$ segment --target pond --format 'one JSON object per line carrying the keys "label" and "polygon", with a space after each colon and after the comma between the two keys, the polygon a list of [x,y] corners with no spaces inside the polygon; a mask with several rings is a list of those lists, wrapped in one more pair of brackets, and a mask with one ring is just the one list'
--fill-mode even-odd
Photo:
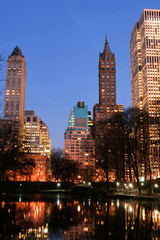
{"label": "pond", "polygon": [[101,240],[106,239],[118,240],[129,239],[137,239],[142,240],[153,239],[157,240],[160,239],[160,202],[154,201],[146,201],[124,200],[117,199],[95,200],[90,198],[74,199],[57,194],[52,196],[48,195],[31,195],[31,196],[19,194],[14,196],[7,196],[5,195],[1,196],[0,215],[0,239],[36,239],[40,240],[45,239],[62,240],[97,239]]}

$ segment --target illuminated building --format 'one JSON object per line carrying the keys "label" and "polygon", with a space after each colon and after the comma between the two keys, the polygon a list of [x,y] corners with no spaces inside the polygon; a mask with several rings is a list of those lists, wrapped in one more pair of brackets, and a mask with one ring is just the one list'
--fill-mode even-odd
{"label": "illuminated building", "polygon": [[92,125],[91,114],[91,112],[88,112],[88,106],[85,106],[85,104],[82,100],[81,102],[77,102],[77,105],[74,106],[71,111],[69,117],[68,123],[68,127],[75,126],[82,126],[80,125],[88,127],[89,124]]}
{"label": "illuminated building", "polygon": [[11,55],[8,58],[7,62],[6,83],[5,89],[4,110],[4,119],[8,119],[10,120],[17,121],[18,123],[20,132],[22,133],[24,121],[24,117],[25,99],[26,78],[26,62],[24,57],[22,54],[21,49],[16,46],[13,51]]}
{"label": "illuminated building", "polygon": [[51,140],[49,137],[49,131],[47,130],[47,126],[37,115],[36,117],[34,111],[25,111],[25,116],[24,120],[25,124],[24,135],[24,144],[25,152],[30,153],[37,154],[49,157],[51,156]]}
{"label": "illuminated building", "polygon": [[[140,109],[140,111],[145,110],[149,115],[152,119],[152,121],[148,121],[148,130],[149,150],[150,160],[152,173],[155,178],[160,177],[160,171],[159,173],[160,166],[159,157],[160,147],[159,143],[160,105],[160,10],[144,9],[138,22],[136,22],[131,34],[130,47],[131,69],[131,75],[132,97],[132,107]],[[143,139],[143,134],[141,134],[141,138]]]}
{"label": "illuminated building", "polygon": [[67,159],[74,160],[77,164],[78,162],[80,170],[79,175],[79,180],[94,180],[95,164],[95,160],[93,156],[94,150],[94,139],[92,138],[91,129],[88,125],[88,119],[90,119],[90,123],[92,122],[90,118],[90,114],[88,114],[88,107],[87,105],[86,107],[84,102],[78,102],[76,106],[72,109],[70,114],[68,123],[68,127],[64,135],[64,157]]}
{"label": "illuminated building", "polygon": [[47,126],[41,119],[40,124],[40,128],[42,140],[43,148],[44,148],[43,152],[44,150],[44,155],[50,158],[51,156],[51,138],[49,138],[49,129],[48,131]]}
{"label": "illuminated building", "polygon": [[101,122],[104,122],[114,114],[112,113],[123,112],[124,110],[124,105],[117,105],[116,102],[116,68],[115,57],[114,53],[111,52],[108,41],[107,36],[106,38],[105,45],[103,53],[100,53],[99,58],[99,103],[94,106],[94,123],[96,131],[99,132],[99,126]]}
{"label": "illuminated building", "polygon": [[[116,102],[116,64],[115,57],[114,53],[111,52],[107,36],[106,37],[105,44],[103,52],[99,54],[99,103],[94,105],[93,112],[94,131],[95,143],[95,148],[97,152],[97,150],[96,146],[100,139],[103,139],[105,129],[107,128],[107,123],[106,125],[107,120],[117,113],[124,113],[124,105],[118,105]],[[115,175],[113,170],[109,171],[109,179],[113,180],[115,176],[113,175]],[[99,178],[103,179],[104,174],[103,171],[97,169],[98,175],[99,173]]]}

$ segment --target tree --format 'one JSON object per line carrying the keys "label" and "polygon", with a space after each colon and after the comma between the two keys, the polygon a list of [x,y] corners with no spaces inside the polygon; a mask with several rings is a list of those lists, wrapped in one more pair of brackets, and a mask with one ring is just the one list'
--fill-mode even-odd
{"label": "tree", "polygon": [[54,148],[52,149],[51,160],[51,168],[52,176],[54,176],[55,180],[58,181],[60,179],[62,179],[62,171],[63,155],[63,150],[59,148],[56,149]]}
{"label": "tree", "polygon": [[109,192],[109,171],[111,167],[111,142],[112,136],[110,127],[110,123],[107,121],[99,124],[99,130],[95,132],[95,151],[96,165],[102,169],[103,169],[104,172],[106,176],[107,185],[107,189]]}
{"label": "tree", "polygon": [[[136,108],[127,108],[124,113],[115,113],[109,118],[105,121],[99,123],[98,130],[96,128],[95,135],[96,146],[95,149],[95,156],[97,160],[97,164],[103,169],[106,175],[107,183],[107,189],[109,185],[109,172],[115,172],[115,176],[118,181],[123,180],[123,184],[128,177],[129,177],[131,183],[135,178],[136,180],[138,189],[141,194],[141,190],[140,177],[145,176],[145,181],[149,175],[150,177],[150,183],[151,181],[152,172],[150,160],[149,141],[149,124],[151,120],[147,111]],[[127,168],[130,171],[127,174]]]}
{"label": "tree", "polygon": [[[128,160],[129,169],[133,168],[135,178],[136,178],[138,190],[140,194],[141,192],[140,177],[145,174],[145,179],[146,181],[148,174],[150,177],[150,181],[151,179],[151,171],[149,155],[149,116],[147,112],[143,109],[141,110],[137,108],[130,108],[125,111],[125,121],[126,139],[125,143],[126,149],[126,153]],[[131,175],[131,171],[130,174],[130,179],[132,179]]]}
{"label": "tree", "polygon": [[15,133],[13,124],[11,124],[8,122],[1,120],[0,129],[0,180],[6,180],[11,176],[15,179],[17,174],[25,175],[30,174],[28,170],[32,171],[32,169],[35,165],[34,161],[32,158],[28,158],[26,154],[23,152],[22,147],[22,142],[20,141]]}
{"label": "tree", "polygon": [[51,166],[52,176],[54,176],[56,181],[61,180],[66,181],[64,182],[72,180],[73,181],[77,175],[79,169],[79,165],[74,161],[69,159],[65,159],[63,156],[63,150],[59,148],[57,149],[52,149],[51,162]]}

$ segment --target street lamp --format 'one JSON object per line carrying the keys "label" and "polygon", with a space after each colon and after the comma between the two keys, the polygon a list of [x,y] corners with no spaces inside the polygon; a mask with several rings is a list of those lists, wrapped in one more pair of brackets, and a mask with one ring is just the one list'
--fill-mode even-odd
{"label": "street lamp", "polygon": [[159,187],[158,184],[155,184],[154,187],[157,188]]}
{"label": "street lamp", "polygon": [[131,188],[133,188],[133,184],[131,182],[129,185],[129,188],[133,189]]}
{"label": "street lamp", "polygon": [[117,192],[118,190],[119,185],[120,187],[120,183],[118,182],[116,182],[117,188]]}

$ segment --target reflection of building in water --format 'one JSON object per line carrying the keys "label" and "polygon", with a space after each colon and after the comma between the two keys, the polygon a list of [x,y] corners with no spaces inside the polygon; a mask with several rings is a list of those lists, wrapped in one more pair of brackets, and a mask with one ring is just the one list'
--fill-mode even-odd
{"label": "reflection of building in water", "polygon": [[78,218],[80,219],[80,223],[76,225],[70,227],[69,230],[66,231],[66,230],[63,231],[63,235],[62,239],[65,240],[71,240],[78,239],[76,240],[83,239],[92,239],[94,235],[95,231],[95,222],[94,218],[91,217],[91,213],[90,211],[91,209],[87,207],[85,207],[77,201],[75,201],[73,205],[76,206],[76,209],[78,213]]}
{"label": "reflection of building in water", "polygon": [[63,231],[63,235],[62,239],[64,240],[85,239],[89,239],[93,237],[94,236],[94,232],[95,226],[94,228],[94,223],[93,219],[89,218],[84,218],[82,223],[76,226],[72,226],[68,231]]}
{"label": "reflection of building in water", "polygon": [[17,217],[16,224],[23,227],[19,233],[19,239],[30,239],[34,237],[36,237],[36,239],[48,239],[48,223],[45,223],[45,203],[43,202],[18,202],[20,203],[16,203],[17,214],[19,212],[23,212],[23,216],[21,218]]}
{"label": "reflection of building in water", "polygon": [[[19,239],[31,239],[31,235],[32,237],[36,237],[36,239],[48,239],[48,223],[45,223],[45,217],[46,203],[44,202],[20,202],[16,203],[17,216],[16,217],[16,225],[22,227],[20,232],[19,233]],[[19,216],[19,212],[24,214],[20,217]]]}
{"label": "reflection of building in water", "polygon": [[137,236],[141,236],[145,237],[142,239],[160,239],[160,211],[156,210],[154,205],[154,210],[147,208],[145,204],[144,205],[140,205],[140,204],[138,201],[135,205],[132,200],[130,204],[130,202],[128,203],[126,202],[124,206],[125,210],[125,228],[126,232],[125,234],[126,238],[131,235],[136,237]]}
{"label": "reflection of building in water", "polygon": [[[77,201],[64,203],[60,198],[60,195],[54,202],[21,202],[23,197],[20,195],[19,200],[20,202],[1,202],[0,212],[5,218],[1,219],[0,232],[0,239],[22,239],[26,240],[33,239],[44,240],[51,239],[58,239],[54,238],[58,232],[61,239],[65,240],[96,239],[108,239],[132,239],[160,239],[160,207],[157,203],[149,202],[149,206],[147,202],[141,203],[137,201],[131,201],[111,200],[109,199],[105,202],[93,202],[89,199],[82,202]],[[3,236],[7,237],[9,238],[3,238]]]}

